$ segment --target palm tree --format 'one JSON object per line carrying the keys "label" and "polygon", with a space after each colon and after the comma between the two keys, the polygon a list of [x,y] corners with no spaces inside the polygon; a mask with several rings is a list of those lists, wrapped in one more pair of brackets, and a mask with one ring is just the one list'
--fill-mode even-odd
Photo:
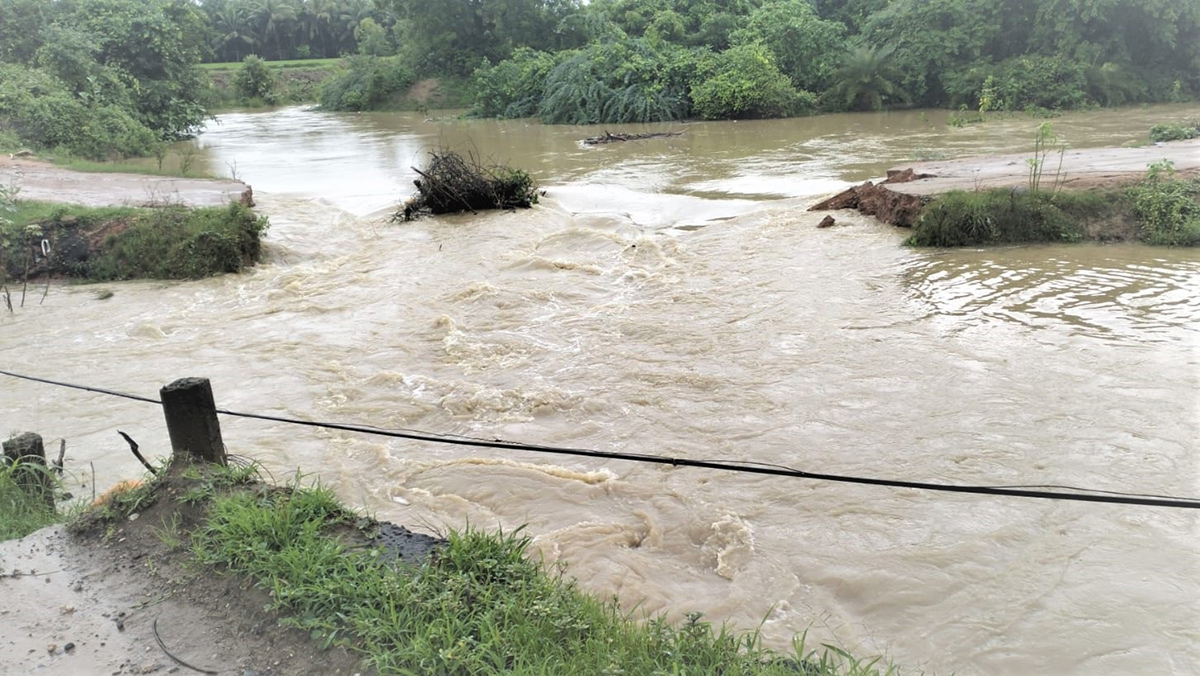
{"label": "palm tree", "polygon": [[858,43],[847,53],[841,65],[833,75],[834,84],[826,93],[848,110],[881,110],[888,101],[909,102],[910,97],[897,83],[902,76],[891,60],[895,46],[873,47]]}
{"label": "palm tree", "polygon": [[213,24],[217,33],[215,48],[219,52],[226,49],[232,49],[236,61],[240,61],[244,56],[242,49],[246,47],[251,47],[259,41],[254,32],[247,9],[243,6],[230,4],[220,7],[213,16]]}
{"label": "palm tree", "polygon": [[254,18],[260,29],[260,34],[263,40],[273,36],[276,49],[276,59],[282,59],[283,55],[280,34],[287,23],[296,20],[296,9],[284,0],[258,0],[253,10]]}

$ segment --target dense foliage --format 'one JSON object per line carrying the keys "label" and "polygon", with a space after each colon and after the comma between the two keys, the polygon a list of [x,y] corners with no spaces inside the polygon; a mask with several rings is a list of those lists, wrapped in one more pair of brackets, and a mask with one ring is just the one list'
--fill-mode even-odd
{"label": "dense foliage", "polygon": [[365,37],[370,46],[368,53],[383,56],[394,52],[394,39],[391,33],[395,22],[395,13],[379,9],[372,0],[199,0],[199,4],[210,26],[206,34],[212,50],[212,60],[219,62],[236,62],[251,54],[270,60],[332,58],[359,52],[360,41]]}
{"label": "dense foliage", "polygon": [[[1190,0],[812,0],[594,0],[589,3],[529,0],[446,0],[433,12],[430,0],[392,0],[411,45],[425,59],[416,70],[461,74],[471,63],[484,63],[475,70],[476,114],[509,116],[536,115],[550,122],[609,122],[686,117],[725,118],[791,115],[815,110],[866,110],[909,105],[1019,111],[1190,99],[1200,93],[1200,4]],[[532,18],[516,30],[500,19],[506,12]]]}
{"label": "dense foliage", "polygon": [[148,154],[155,144],[188,136],[197,130],[207,115],[200,101],[205,82],[197,65],[205,51],[206,22],[195,6],[186,0],[77,0],[54,2],[39,0],[0,0],[0,131],[16,135],[32,146],[56,147],[90,158]]}

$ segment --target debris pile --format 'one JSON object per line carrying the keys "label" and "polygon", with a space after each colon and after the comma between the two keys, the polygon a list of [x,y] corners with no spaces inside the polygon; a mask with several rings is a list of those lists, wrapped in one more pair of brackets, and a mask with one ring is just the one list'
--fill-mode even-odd
{"label": "debris pile", "polygon": [[537,202],[539,195],[536,184],[526,172],[502,166],[484,166],[472,157],[464,157],[452,151],[432,152],[429,165],[423,170],[413,168],[422,177],[414,182],[419,193],[406,202],[401,210],[394,215],[395,220],[409,221],[424,213],[439,214],[498,209],[528,208]]}

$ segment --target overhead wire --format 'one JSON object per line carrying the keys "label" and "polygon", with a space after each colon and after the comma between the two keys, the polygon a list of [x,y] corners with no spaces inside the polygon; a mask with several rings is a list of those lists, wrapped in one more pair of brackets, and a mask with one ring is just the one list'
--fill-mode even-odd
{"label": "overhead wire", "polygon": [[[732,472],[776,476],[843,483],[955,493],[1189,509],[1200,509],[1200,499],[1175,496],[1112,491],[1053,484],[1027,485],[981,485],[940,483],[880,478],[805,471],[784,465],[751,461],[699,459],[636,453],[553,446],[435,433],[416,430],[394,430],[365,425],[305,420],[273,415],[243,412],[217,408],[216,413],[233,417],[388,437],[423,442],[462,446],[625,461]],[[120,397],[142,402],[160,404],[159,400],[106,389],[67,383],[0,370],[1,375],[47,384]]]}

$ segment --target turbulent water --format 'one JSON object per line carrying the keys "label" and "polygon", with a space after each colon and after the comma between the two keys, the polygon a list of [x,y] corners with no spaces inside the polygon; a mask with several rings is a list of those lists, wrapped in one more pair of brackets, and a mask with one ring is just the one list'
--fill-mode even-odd
{"label": "turbulent water", "polygon": [[[956,130],[935,112],[690,125],[680,137],[591,148],[577,142],[603,130],[509,122],[423,120],[413,115],[339,115],[289,109],[224,116],[199,139],[213,168],[249,181],[271,223],[267,261],[248,274],[188,283],[147,282],[51,288],[48,297],[0,318],[2,368],[147,395],[179,376],[209,376],[220,406],[234,410],[593,449],[784,465],[814,472],[991,485],[1058,484],[1143,493],[1200,496],[1200,253],[1178,249],[1082,245],[952,251],[904,249],[900,230],[839,213],[839,227],[817,231],[812,199],[913,159],[1029,149],[1038,120],[1014,117]],[[885,653],[908,671],[947,674],[1184,674],[1200,665],[1200,519],[1191,511],[946,494],[438,445],[228,418],[221,423],[231,452],[259,459],[281,481],[302,470],[379,517],[431,530],[463,526],[526,528],[547,561],[563,561],[585,587],[645,613],[702,611],[711,620],[760,629],[770,646],[785,647],[798,631],[864,655]],[[167,455],[162,415],[152,405],[5,379],[0,397],[7,427],[64,439],[82,495],[140,470],[116,430],[128,432],[151,455]],[[440,145],[533,171],[547,194],[532,211],[443,217],[399,225],[385,221],[430,150]],[[1153,123],[1197,113],[1194,108],[1159,107],[1064,116],[1052,124],[1073,147],[1136,143]]]}

